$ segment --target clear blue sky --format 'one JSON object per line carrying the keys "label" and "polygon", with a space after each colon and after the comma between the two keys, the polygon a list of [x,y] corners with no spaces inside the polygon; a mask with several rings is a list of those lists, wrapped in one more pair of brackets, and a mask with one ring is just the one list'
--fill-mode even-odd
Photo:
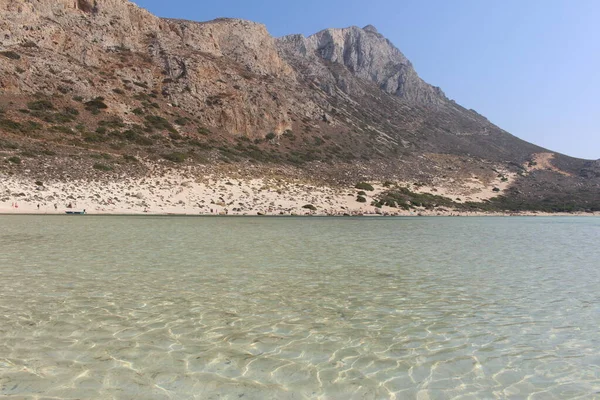
{"label": "clear blue sky", "polygon": [[419,73],[426,81],[443,89],[447,95],[468,108],[473,108],[504,129],[526,140],[565,154],[585,158],[600,159],[600,0],[319,0],[286,1],[278,0],[227,0],[209,1],[187,0],[134,0],[137,4],[160,16],[204,21],[220,17],[238,17],[264,23],[275,37],[297,32],[308,35],[328,27],[364,26],[372,23],[411,60]]}

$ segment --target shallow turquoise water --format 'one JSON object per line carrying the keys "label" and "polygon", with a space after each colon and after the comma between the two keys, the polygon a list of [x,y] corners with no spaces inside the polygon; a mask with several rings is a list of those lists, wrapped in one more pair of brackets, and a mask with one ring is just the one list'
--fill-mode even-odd
{"label": "shallow turquoise water", "polygon": [[520,398],[543,399],[600,398],[600,218],[193,218],[161,217],[58,217],[0,216],[0,397],[73,399],[78,398],[113,399],[303,399],[385,399]]}

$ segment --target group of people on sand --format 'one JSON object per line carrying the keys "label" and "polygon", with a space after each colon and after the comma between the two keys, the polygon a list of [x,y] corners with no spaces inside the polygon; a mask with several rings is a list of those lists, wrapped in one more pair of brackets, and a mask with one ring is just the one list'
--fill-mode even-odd
{"label": "group of people on sand", "polygon": [[[13,202],[11,205],[11,209],[12,208],[18,209],[19,208],[19,204],[17,202]],[[39,212],[41,205],[39,204],[37,204],[37,208]],[[54,205],[55,211],[58,207],[58,205],[56,204]]]}
{"label": "group of people on sand", "polygon": [[[11,203],[11,208],[13,208],[18,209],[19,207],[18,201],[17,203],[16,201]],[[67,210],[68,209],[72,209],[78,205],[71,203],[70,203],[66,205]],[[58,203],[54,203],[53,206],[55,211],[57,211],[59,207]],[[38,203],[37,206],[37,210],[40,211],[42,206],[42,205]]]}
{"label": "group of people on sand", "polygon": [[[57,210],[58,210],[58,205],[56,202],[54,205],[54,209]],[[37,204],[37,206],[38,212],[40,209],[41,205],[39,204]]]}

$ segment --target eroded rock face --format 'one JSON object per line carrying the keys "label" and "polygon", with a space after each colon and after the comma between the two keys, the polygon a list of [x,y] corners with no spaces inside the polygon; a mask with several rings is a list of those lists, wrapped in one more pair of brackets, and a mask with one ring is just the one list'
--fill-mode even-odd
{"label": "eroded rock face", "polygon": [[[122,81],[136,83],[163,95],[172,104],[192,113],[201,115],[207,125],[219,127],[233,134],[260,136],[268,132],[280,133],[292,127],[288,112],[291,102],[283,96],[276,94],[277,84],[256,84],[266,77],[294,80],[292,68],[280,58],[273,39],[263,25],[235,19],[221,19],[205,23],[158,18],[126,0],[0,0],[0,50],[17,50],[24,53],[27,73],[19,77],[6,76],[0,79],[2,90],[15,93],[30,93],[41,92],[50,95],[64,89],[85,97],[101,96],[106,98],[114,111],[126,113],[127,107],[118,103],[112,92],[117,83],[110,87],[108,82],[97,82],[98,74],[112,74]],[[316,109],[315,105],[307,104],[304,109]]]}
{"label": "eroded rock face", "polygon": [[600,177],[600,160],[596,160],[594,161],[590,161],[586,162],[580,172],[580,176],[587,178],[596,178]]}
{"label": "eroded rock face", "polygon": [[283,55],[292,63],[303,65],[309,69],[323,80],[331,80],[331,74],[327,68],[318,68],[319,59],[329,62],[342,65],[349,69],[355,76],[375,83],[384,91],[411,102],[432,105],[444,104],[447,100],[444,94],[441,90],[426,83],[420,79],[409,60],[388,40],[378,33],[375,27],[370,25],[362,29],[355,27],[340,29],[327,29],[306,38],[301,35],[293,35],[284,37],[278,40],[278,45]]}
{"label": "eroded rock face", "polygon": [[339,135],[338,147],[330,147],[339,153],[346,148],[348,158],[365,151],[380,156],[418,147],[423,151],[475,154],[486,157],[492,149],[494,157],[520,160],[530,155],[530,149],[480,116],[447,99],[441,91],[420,79],[408,59],[372,26],[325,30],[309,37],[294,35],[274,40],[263,25],[236,19],[221,19],[203,23],[159,18],[126,0],[0,0],[0,51],[17,53],[19,61],[0,56],[0,94],[30,96],[36,93],[62,96],[67,99],[103,97],[109,114],[115,114],[129,124],[143,124],[144,120],[135,109],[142,107],[148,112],[174,117],[180,109],[194,116],[197,123],[230,135],[263,138],[269,133],[281,134],[289,129]]}
{"label": "eroded rock face", "polygon": [[[221,19],[203,23],[159,18],[126,0],[0,0],[0,50],[15,50],[23,54],[21,67],[26,73],[0,75],[0,87],[7,93],[35,93],[77,95],[85,98],[104,97],[112,112],[125,116],[136,107],[113,93],[124,84],[126,92],[133,84],[163,98],[170,104],[198,116],[206,125],[222,129],[230,134],[260,137],[269,132],[281,133],[292,128],[294,120],[320,121],[340,101],[362,104],[361,108],[382,108],[378,105],[364,103],[365,99],[387,93],[411,105],[447,106],[451,113],[454,108],[440,90],[427,84],[420,79],[405,56],[372,26],[325,30],[307,38],[298,34],[274,40],[263,25],[236,19]],[[466,124],[460,123],[447,131],[474,134],[486,131],[472,115],[459,110]],[[328,117],[327,125],[334,127],[349,121],[338,117]],[[10,62],[0,58],[0,68],[14,68]],[[380,98],[391,109],[398,106]],[[349,125],[364,125],[359,120]],[[353,104],[350,114],[356,114]]]}
{"label": "eroded rock face", "polygon": [[67,55],[84,64],[92,65],[99,60],[90,53],[95,48],[125,47],[134,50],[142,50],[143,43],[141,39],[146,35],[160,30],[160,19],[126,0],[60,0],[56,1],[42,0],[37,1],[17,0],[0,0],[0,10],[3,16],[0,26],[0,46],[14,46],[30,41],[43,48]]}
{"label": "eroded rock face", "polygon": [[243,65],[250,71],[263,75],[286,76],[292,73],[291,67],[280,58],[275,45],[275,41],[270,35],[264,25],[244,20],[224,18],[203,23],[180,20],[165,20],[166,26],[179,37],[184,45],[199,51],[216,55],[228,57]]}
{"label": "eroded rock face", "polygon": [[264,25],[236,19],[221,19],[204,23],[179,20],[160,19],[126,0],[43,0],[36,1],[18,0],[0,0],[0,7],[3,17],[0,23],[0,47],[10,47],[30,41],[41,47],[66,54],[85,64],[93,64],[94,60],[82,56],[86,49],[126,49],[147,53],[149,43],[158,40],[164,47],[164,51],[182,47],[219,57],[228,57],[245,66],[249,71],[260,74],[291,75],[291,69],[279,56],[275,44]]}

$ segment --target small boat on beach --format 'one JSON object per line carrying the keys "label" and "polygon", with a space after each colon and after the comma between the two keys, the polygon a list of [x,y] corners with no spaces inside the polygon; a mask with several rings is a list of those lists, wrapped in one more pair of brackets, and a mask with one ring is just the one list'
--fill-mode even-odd
{"label": "small boat on beach", "polygon": [[69,215],[84,215],[86,214],[86,210],[85,209],[82,211],[66,211],[66,214]]}

